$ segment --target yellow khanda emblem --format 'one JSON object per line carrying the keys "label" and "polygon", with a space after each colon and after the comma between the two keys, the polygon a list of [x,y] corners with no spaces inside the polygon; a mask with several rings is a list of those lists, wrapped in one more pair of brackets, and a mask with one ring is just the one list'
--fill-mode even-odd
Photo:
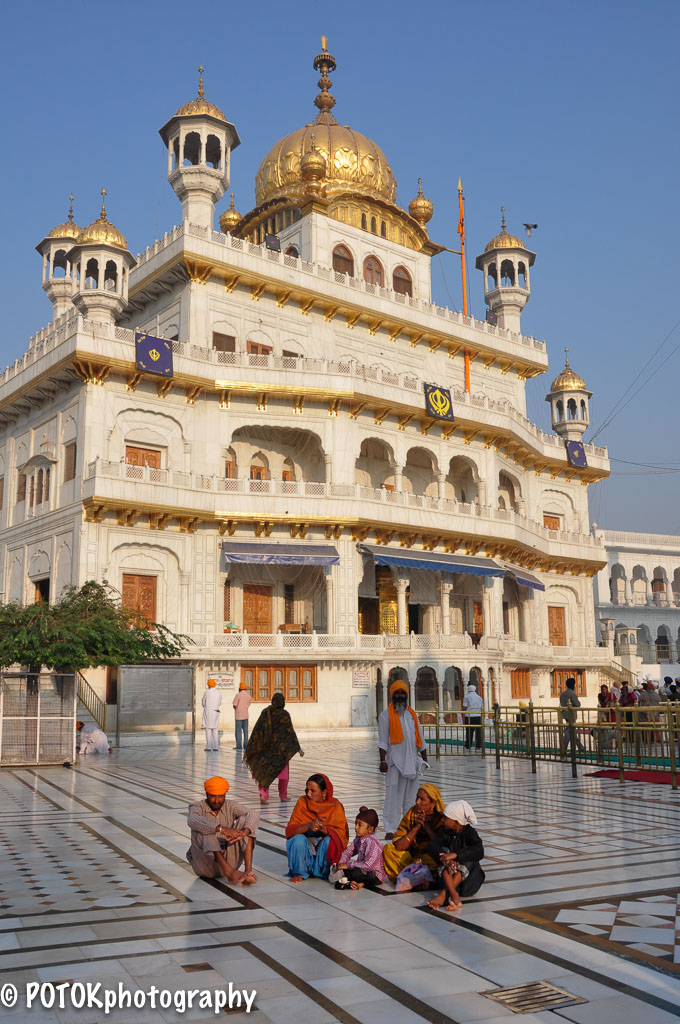
{"label": "yellow khanda emblem", "polygon": [[155,362],[159,360],[160,358],[160,354],[155,348],[150,350],[148,354],[149,354],[150,358]]}
{"label": "yellow khanda emblem", "polygon": [[430,414],[439,418],[444,419],[452,418],[451,411],[451,400],[449,390],[435,387],[427,390],[427,403]]}

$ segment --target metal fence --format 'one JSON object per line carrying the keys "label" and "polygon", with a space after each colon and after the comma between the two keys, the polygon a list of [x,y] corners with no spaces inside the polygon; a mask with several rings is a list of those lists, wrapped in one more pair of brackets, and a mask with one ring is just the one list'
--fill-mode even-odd
{"label": "metal fence", "polygon": [[0,674],[0,766],[59,763],[75,760],[76,739],[75,732],[77,693],[75,676],[70,674],[37,673],[17,673]]}
{"label": "metal fence", "polygon": [[470,724],[459,713],[434,711],[421,715],[421,729],[429,750],[435,753],[437,760],[446,755],[494,757],[498,768],[502,758],[530,759],[534,773],[538,761],[553,761],[571,764],[573,777],[577,776],[578,765],[617,769],[621,783],[625,781],[625,770],[654,770],[669,773],[672,788],[677,789],[680,758],[680,703],[668,702],[655,707],[611,708],[602,709],[538,707],[529,702],[526,708],[495,706],[492,712],[484,711],[478,722]]}

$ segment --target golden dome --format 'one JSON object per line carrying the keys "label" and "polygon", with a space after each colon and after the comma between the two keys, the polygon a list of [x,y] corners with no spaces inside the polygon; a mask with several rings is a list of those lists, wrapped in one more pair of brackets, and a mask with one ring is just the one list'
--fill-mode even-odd
{"label": "golden dome", "polygon": [[231,192],[231,200],[230,207],[221,214],[219,221],[221,230],[225,233],[230,233],[235,226],[239,223],[242,218],[241,214],[235,210],[234,203],[234,192]]}
{"label": "golden dome", "polygon": [[426,224],[432,217],[434,210],[434,205],[428,198],[423,195],[422,188],[422,179],[419,177],[418,182],[419,187],[417,196],[413,199],[409,205],[409,214],[424,228]]}
{"label": "golden dome", "polygon": [[[586,384],[582,377],[575,373],[569,364],[568,355],[565,356],[565,367],[561,373],[553,380],[551,387],[551,392],[578,391],[587,390]],[[568,348],[565,348],[565,353],[568,353]]]}
{"label": "golden dome", "polygon": [[505,208],[501,206],[502,214],[502,221],[501,232],[488,243],[485,248],[485,252],[500,248],[517,248],[526,249],[525,245],[521,239],[507,232],[505,220]]}
{"label": "golden dome", "polygon": [[199,66],[199,86],[197,98],[188,102],[180,107],[174,116],[197,115],[208,115],[226,122],[225,114],[215,105],[205,100],[204,94],[202,74],[204,70],[203,66]]}
{"label": "golden dome", "polygon": [[76,239],[82,230],[73,220],[73,193],[69,197],[70,202],[68,218],[67,221],[54,227],[48,234],[47,238],[59,238]]}
{"label": "golden dome", "polygon": [[277,198],[300,198],[307,190],[303,180],[302,159],[309,160],[309,150],[316,149],[326,163],[324,186],[326,197],[331,199],[340,194],[349,193],[384,200],[394,205],[397,183],[384,152],[371,140],[347,126],[338,125],[331,111],[336,99],[330,94],[331,81],[328,74],[336,69],[336,59],[326,51],[326,39],[322,36],[322,52],[314,59],[313,66],[322,73],[318,83],[321,91],[314,101],[319,111],[314,122],[294,131],[277,142],[261,163],[256,176],[256,206]]}
{"label": "golden dome", "polygon": [[104,197],[107,193],[105,187],[101,190],[102,198],[102,206],[99,218],[83,230],[77,238],[77,245],[105,244],[127,250],[127,243],[125,238],[119,230],[107,220]]}

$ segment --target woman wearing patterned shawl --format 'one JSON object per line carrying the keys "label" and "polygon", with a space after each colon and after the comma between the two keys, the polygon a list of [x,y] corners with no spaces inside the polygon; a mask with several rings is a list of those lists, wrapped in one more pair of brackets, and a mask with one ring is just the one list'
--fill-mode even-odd
{"label": "woman wearing patterned shawl", "polygon": [[307,781],[304,795],[298,799],[285,832],[289,871],[287,875],[296,884],[312,876],[327,879],[332,865],[336,864],[349,842],[349,832],[343,806],[333,795],[333,787],[329,779],[324,774],[313,774]]}
{"label": "woman wearing patterned shawl", "polygon": [[440,791],[436,785],[422,783],[417,792],[415,805],[408,810],[402,819],[394,835],[393,841],[383,847],[383,857],[387,876],[394,881],[402,870],[412,863],[421,862],[436,874],[437,865],[428,852],[428,848],[434,837],[434,833],[442,825],[444,808]]}
{"label": "woman wearing patterned shawl", "polygon": [[289,762],[296,753],[304,756],[289,714],[285,709],[285,700],[283,694],[277,692],[273,695],[271,704],[263,710],[254,727],[246,748],[244,759],[259,787],[260,793],[260,801],[263,805],[268,802],[270,784],[278,778],[279,798],[286,801],[289,776]]}

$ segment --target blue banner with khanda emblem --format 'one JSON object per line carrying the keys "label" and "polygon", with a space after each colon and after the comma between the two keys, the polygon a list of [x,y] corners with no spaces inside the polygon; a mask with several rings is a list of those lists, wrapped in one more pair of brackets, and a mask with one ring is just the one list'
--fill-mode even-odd
{"label": "blue banner with khanda emblem", "polygon": [[426,410],[430,416],[444,420],[453,421],[454,417],[450,390],[433,384],[424,384]]}
{"label": "blue banner with khanda emblem", "polygon": [[567,456],[570,465],[575,468],[587,468],[588,465],[583,443],[578,441],[566,441],[565,444]]}
{"label": "blue banner with khanda emblem", "polygon": [[142,372],[170,378],[173,376],[173,365],[172,342],[141,333],[136,333],[135,337],[136,349],[136,369]]}

